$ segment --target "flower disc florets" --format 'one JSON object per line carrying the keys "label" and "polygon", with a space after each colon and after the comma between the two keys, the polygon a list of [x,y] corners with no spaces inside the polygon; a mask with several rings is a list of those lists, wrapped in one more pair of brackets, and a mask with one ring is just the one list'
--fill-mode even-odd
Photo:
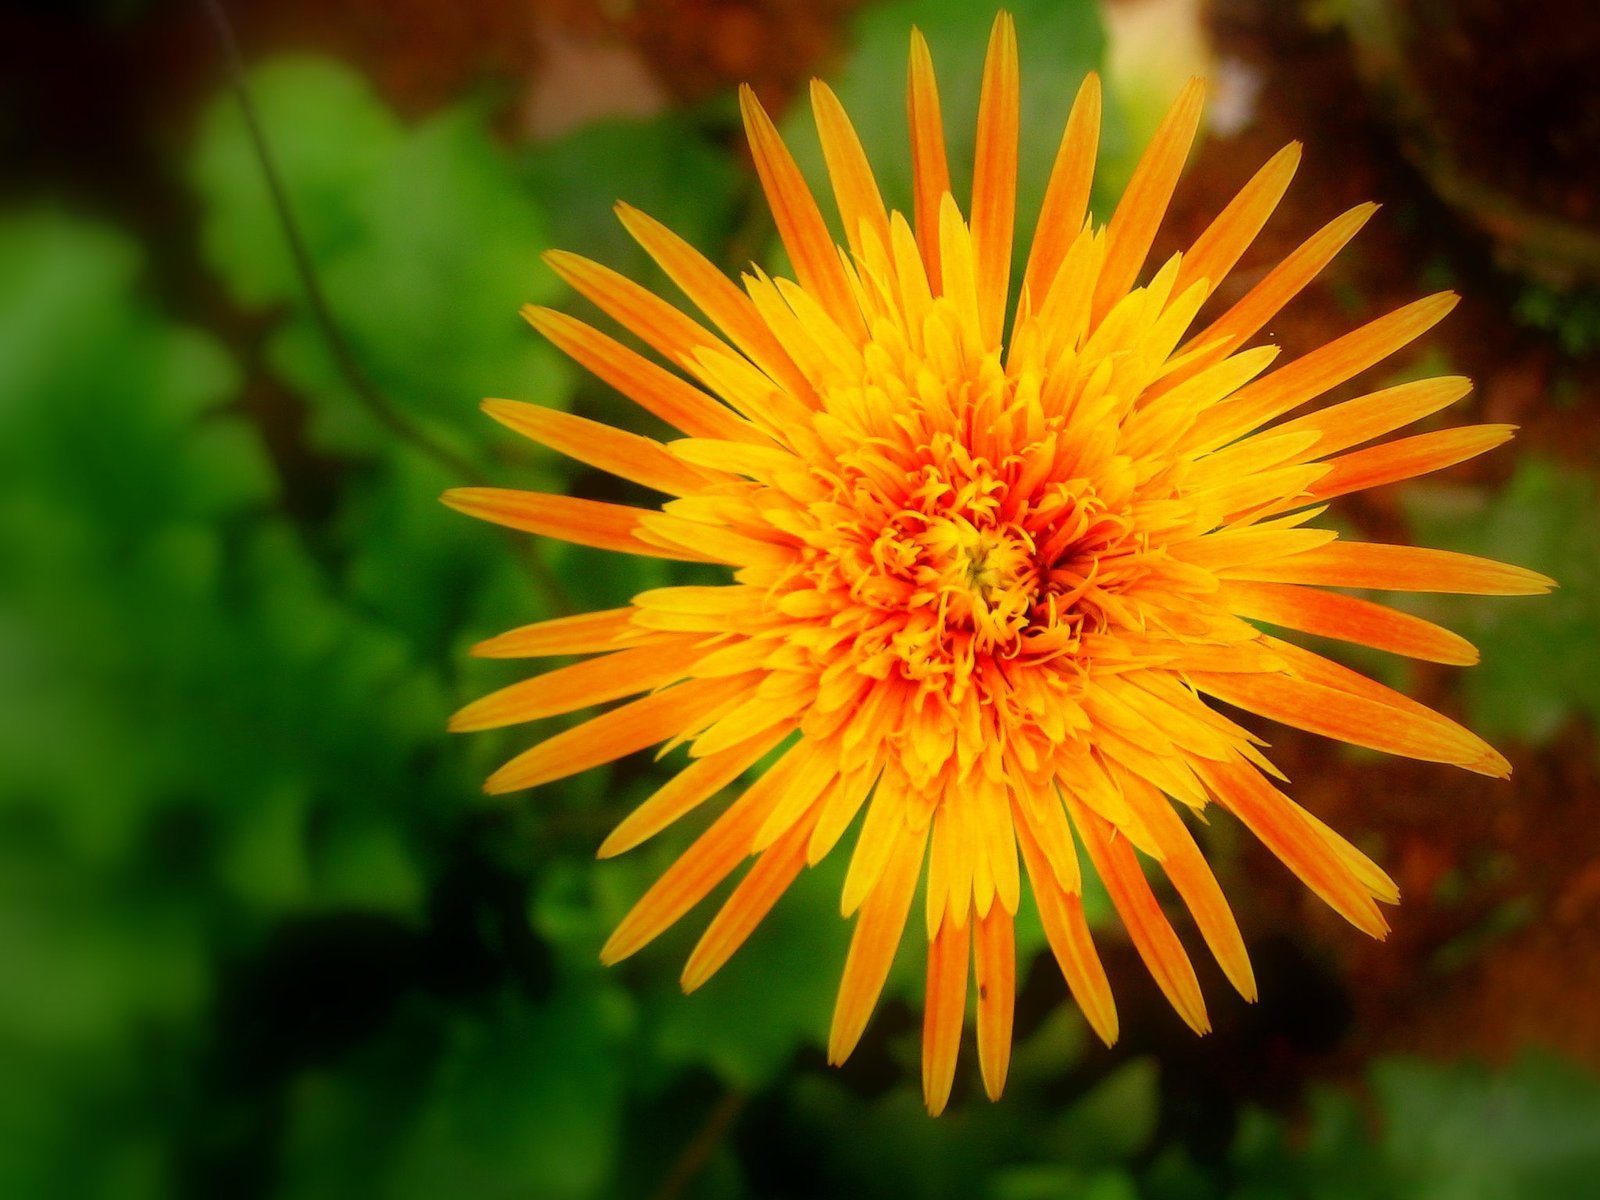
{"label": "flower disc florets", "polygon": [[1523,594],[1551,586],[1542,575],[1464,555],[1345,540],[1314,523],[1330,498],[1454,464],[1506,440],[1508,427],[1485,425],[1379,440],[1466,395],[1465,379],[1422,379],[1289,416],[1384,359],[1448,313],[1450,294],[1410,303],[1268,374],[1277,350],[1248,344],[1372,215],[1364,205],[1332,221],[1195,332],[1191,327],[1265,222],[1295,173],[1297,145],[1275,155],[1188,249],[1139,279],[1201,114],[1198,81],[1181,94],[1104,226],[1087,213],[1099,121],[1099,84],[1091,75],[1074,103],[1014,300],[1011,281],[1019,97],[1014,29],[1002,15],[988,50],[968,219],[951,191],[931,61],[915,36],[908,89],[915,197],[912,219],[887,210],[843,108],[821,83],[811,93],[845,243],[840,248],[769,118],[747,91],[742,105],[756,165],[796,278],[752,272],[736,284],[664,226],[625,206],[621,220],[714,329],[604,267],[565,253],[548,257],[564,280],[644,341],[667,367],[561,312],[529,310],[534,326],[579,362],[685,436],[666,443],[525,404],[488,402],[495,417],[556,451],[668,495],[659,511],[526,492],[462,488],[448,502],[500,524],[601,548],[725,566],[726,585],[657,588],[616,610],[538,622],[479,645],[486,656],[594,655],[489,695],[456,714],[456,729],[488,728],[627,701],[537,743],[493,775],[491,792],[534,787],[657,745],[687,746],[688,762],[611,833],[602,855],[629,850],[756,773],[619,925],[601,956],[611,962],[641,949],[753,857],[690,957],[682,981],[696,988],[722,966],[805,866],[820,863],[859,822],[840,905],[856,922],[829,1039],[829,1059],[842,1062],[864,1031],[921,886],[928,958],[922,1081],[931,1111],[945,1106],[974,975],[978,1055],[986,1091],[997,1097],[1007,1070],[1015,979],[1014,922],[1026,885],[1067,985],[1100,1037],[1117,1037],[1117,1012],[1082,909],[1082,869],[1099,874],[1133,944],[1182,1018],[1202,1033],[1209,1023],[1193,967],[1145,872],[1159,869],[1232,984],[1249,1000],[1256,988],[1239,929],[1182,815],[1219,803],[1342,915],[1377,937],[1398,890],[1377,865],[1277,789],[1261,740],[1211,702],[1370,748],[1504,776],[1507,762],[1471,732],[1400,694],[1261,627],[1311,633],[1443,663],[1472,663],[1476,651],[1439,625],[1331,588]]}

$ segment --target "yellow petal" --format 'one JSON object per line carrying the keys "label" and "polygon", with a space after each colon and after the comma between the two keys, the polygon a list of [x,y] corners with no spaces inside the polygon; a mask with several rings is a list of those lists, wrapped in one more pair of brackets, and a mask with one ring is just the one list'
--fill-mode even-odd
{"label": "yellow petal", "polygon": [[1204,98],[1204,83],[1196,77],[1185,85],[1138,163],[1109,224],[1106,260],[1093,296],[1094,323],[1098,323],[1132,287],[1153,242],[1198,129]]}
{"label": "yellow petal", "polygon": [[942,284],[939,248],[940,210],[944,196],[950,192],[950,181],[938,91],[927,43],[919,30],[913,28],[909,61],[907,106],[910,127],[914,189],[914,220],[917,243],[921,251],[928,279],[936,293]]}
{"label": "yellow petal", "polygon": [[545,407],[506,400],[490,399],[482,403],[483,410],[502,424],[544,446],[581,463],[671,495],[681,495],[704,488],[715,478],[702,471],[697,471],[673,455],[658,441],[567,413]]}
{"label": "yellow petal", "polygon": [[864,252],[861,237],[863,227],[870,230],[886,248],[890,240],[889,218],[870,165],[852,123],[831,88],[820,80],[813,80],[810,91],[814,117],[847,242],[858,257]]}
{"label": "yellow petal", "polygon": [[491,794],[501,794],[551,782],[634,753],[678,735],[751,686],[748,679],[733,678],[708,681],[689,681],[631,702],[549,738],[517,756],[490,777],[484,788]]}
{"label": "yellow petal", "polygon": [[926,826],[916,830],[902,826],[896,835],[882,873],[862,905],[845,963],[829,1035],[828,1061],[833,1064],[843,1063],[857,1044],[878,999],[902,937],[919,876],[927,833]]}
{"label": "yellow petal", "polygon": [[1092,71],[1085,76],[1073,104],[1054,163],[1038,220],[1024,276],[1024,288],[1038,300],[1048,293],[1067,252],[1084,225],[1093,178],[1101,119],[1101,89],[1098,75]]}
{"label": "yellow petal", "polygon": [[999,344],[1007,301],[1015,211],[1020,98],[1018,56],[1015,26],[1011,15],[1003,10],[995,17],[985,64],[976,133],[971,222],[983,340],[986,345]]}
{"label": "yellow petal", "polygon": [[693,561],[715,561],[686,546],[666,547],[650,543],[639,536],[640,519],[655,515],[642,510],[605,502],[501,488],[460,488],[447,491],[441,498],[446,505],[475,517],[518,530],[616,552]]}
{"label": "yellow petal", "polygon": [[742,85],[739,94],[740,107],[758,175],[779,232],[802,287],[816,296],[829,316],[844,329],[864,337],[865,328],[846,279],[835,245],[808,186],[772,122],[748,85]]}

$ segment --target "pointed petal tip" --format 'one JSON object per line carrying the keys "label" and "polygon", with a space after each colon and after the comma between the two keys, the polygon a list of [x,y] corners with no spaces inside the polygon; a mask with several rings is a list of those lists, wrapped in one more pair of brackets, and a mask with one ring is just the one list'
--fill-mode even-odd
{"label": "pointed petal tip", "polygon": [[1540,594],[1544,594],[1561,586],[1559,581],[1550,576],[1524,568],[1531,581],[1537,583],[1540,587]]}
{"label": "pointed petal tip", "polygon": [[997,12],[991,25],[990,36],[990,48],[1000,48],[1015,56],[1017,42],[1015,18],[1008,10],[1002,9]]}
{"label": "pointed petal tip", "polygon": [[606,860],[616,857],[632,847],[623,839],[620,827],[611,832],[601,843],[594,853],[597,860]]}
{"label": "pointed petal tip", "polygon": [[518,414],[531,406],[515,401],[496,398],[486,398],[480,401],[479,407],[481,411],[500,424],[509,426],[513,424]]}
{"label": "pointed petal tip", "polygon": [[1495,779],[1509,780],[1512,774],[1512,766],[1504,756],[1497,752],[1491,752],[1472,762],[1464,765],[1469,770]]}
{"label": "pointed petal tip", "polygon": [[523,785],[513,776],[509,775],[503,769],[490,775],[485,781],[482,787],[483,794],[490,796],[499,796],[522,790]]}
{"label": "pointed petal tip", "polygon": [[629,233],[637,237],[641,228],[646,228],[653,223],[646,213],[627,202],[619,199],[613,204],[613,212]]}
{"label": "pointed petal tip", "polygon": [[582,257],[574,252],[558,248],[549,248],[540,253],[540,257],[543,262],[558,274],[565,278],[571,270],[580,266],[584,261]]}

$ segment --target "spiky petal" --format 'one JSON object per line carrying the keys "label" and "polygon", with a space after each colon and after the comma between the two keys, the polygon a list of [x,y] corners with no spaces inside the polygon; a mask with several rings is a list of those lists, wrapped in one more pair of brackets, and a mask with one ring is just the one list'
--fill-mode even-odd
{"label": "spiky petal", "polygon": [[1227,977],[1247,1000],[1257,989],[1237,923],[1183,816],[1219,803],[1356,927],[1381,938],[1397,889],[1377,865],[1281,792],[1259,741],[1230,716],[1235,709],[1362,746],[1504,776],[1507,762],[1471,732],[1380,684],[1260,629],[1257,622],[1445,663],[1472,663],[1476,651],[1448,629],[1334,588],[1528,594],[1552,585],[1533,571],[1441,551],[1347,541],[1314,524],[1326,499],[1448,466],[1504,442],[1511,429],[1486,425],[1378,441],[1462,397],[1470,385],[1454,377],[1406,383],[1319,409],[1312,402],[1430,329],[1455,303],[1448,293],[1409,304],[1270,372],[1275,350],[1246,344],[1371,217],[1362,205],[1321,229],[1204,329],[1190,326],[1286,192],[1300,155],[1292,144],[1270,160],[1181,256],[1145,262],[1199,124],[1202,86],[1184,87],[1106,227],[1085,220],[1100,118],[1099,81],[1087,78],[1069,117],[1010,321],[1019,101],[1015,27],[1001,15],[985,63],[970,215],[952,195],[937,88],[926,44],[913,34],[908,84],[914,215],[889,212],[843,106],[821,83],[811,96],[846,247],[838,247],[775,126],[748,89],[740,97],[755,165],[798,279],[749,274],[737,285],[663,225],[624,205],[620,219],[710,325],[603,267],[566,253],[549,256],[561,276],[663,358],[663,366],[566,315],[530,308],[527,319],[574,359],[684,436],[663,442],[504,400],[485,405],[497,420],[553,450],[670,496],[659,510],[484,487],[449,492],[450,505],[495,523],[602,549],[726,566],[729,581],[646,591],[624,608],[526,625],[476,647],[487,657],[588,656],[466,706],[455,728],[502,726],[618,703],[534,744],[489,780],[491,792],[537,786],[657,745],[688,746],[689,760],[606,839],[602,855],[624,852],[704,806],[716,811],[703,833],[633,908],[604,948],[607,962],[635,953],[748,864],[684,967],[684,987],[697,988],[728,960],[795,879],[859,823],[840,902],[855,924],[829,1038],[828,1059],[840,1063],[860,1040],[908,927],[926,947],[923,1086],[930,1112],[947,1105],[969,1004],[985,1091],[997,1098],[1007,1077],[1016,976],[1014,917],[1029,890],[1067,986],[1100,1038],[1116,1040],[1118,1014],[1083,911],[1083,861],[1099,874],[1137,950],[1181,1018],[1201,1033],[1210,1025],[1194,968],[1151,883],[1163,874]]}

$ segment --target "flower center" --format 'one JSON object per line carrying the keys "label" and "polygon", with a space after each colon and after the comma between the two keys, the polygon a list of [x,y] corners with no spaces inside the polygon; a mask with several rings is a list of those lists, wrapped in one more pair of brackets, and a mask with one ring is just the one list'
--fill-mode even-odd
{"label": "flower center", "polygon": [[1015,640],[1026,626],[1039,584],[1032,538],[1024,531],[1007,527],[982,528],[960,516],[933,519],[919,537],[924,556],[913,576],[919,587],[919,597],[937,606],[937,628],[942,637],[953,631],[971,631],[980,649],[1003,648]]}

